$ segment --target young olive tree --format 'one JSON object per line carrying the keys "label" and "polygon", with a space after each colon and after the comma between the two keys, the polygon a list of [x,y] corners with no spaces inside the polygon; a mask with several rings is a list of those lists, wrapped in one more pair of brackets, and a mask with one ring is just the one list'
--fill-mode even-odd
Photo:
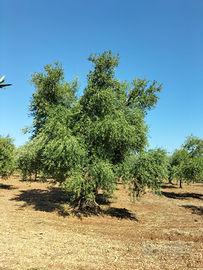
{"label": "young olive tree", "polygon": [[[127,176],[125,169],[126,160],[132,159],[136,156],[141,155],[147,145],[147,139],[148,129],[144,119],[148,111],[154,108],[158,101],[157,93],[161,91],[162,86],[155,81],[151,83],[145,79],[134,79],[132,83],[121,81],[115,78],[115,69],[119,64],[119,55],[114,56],[111,51],[100,54],[91,54],[88,60],[94,64],[94,70],[89,72],[87,76],[87,84],[81,97],[78,100],[75,95],[76,83],[68,84],[68,87],[57,88],[60,81],[58,76],[54,77],[51,66],[47,66],[46,72],[50,75],[48,80],[49,87],[43,82],[47,80],[46,75],[35,73],[32,78],[38,91],[33,96],[30,109],[33,111],[34,121],[33,139],[41,156],[41,167],[44,175],[50,175],[67,191],[71,194],[72,198],[77,204],[79,208],[92,207],[98,207],[96,199],[99,189],[107,194],[112,195],[116,188],[118,178],[124,175],[125,183],[131,186],[133,176],[134,182],[134,193],[139,196],[140,176],[135,175],[139,172],[135,170]],[[156,191],[159,187],[158,180],[149,181],[146,177],[142,177],[142,187],[149,187]],[[45,96],[43,104],[50,102],[47,107],[46,111],[40,112],[45,108],[40,104],[39,96],[43,96],[45,90]],[[50,101],[49,96],[49,89],[55,89],[56,102]],[[156,161],[155,154],[149,152],[148,154],[152,160],[151,164]],[[160,174],[154,173],[158,178]],[[57,102],[57,99],[63,101]],[[59,90],[63,89],[63,93]],[[145,158],[141,161],[144,162]]]}
{"label": "young olive tree", "polygon": [[13,143],[14,140],[9,137],[9,135],[8,135],[5,137],[4,137],[0,135],[0,175],[1,177],[6,179],[7,178],[12,174],[15,169],[14,154],[15,149],[15,145]]}
{"label": "young olive tree", "polygon": [[190,161],[189,165],[186,167],[185,172],[185,177],[187,180],[192,179],[193,181],[194,182],[201,181],[199,182],[203,181],[203,139],[201,139],[195,136],[192,135],[187,137],[182,147],[187,150],[189,155]]}
{"label": "young olive tree", "polygon": [[134,155],[127,156],[126,160],[122,164],[120,173],[122,176],[122,180],[123,184],[129,185],[130,195],[133,195],[133,198],[145,193],[146,187],[150,188],[156,195],[162,195],[160,190],[164,180],[168,178],[168,162],[167,151],[158,147],[157,149],[150,149],[147,151],[142,151]]}
{"label": "young olive tree", "polygon": [[203,179],[203,140],[191,135],[192,136],[186,137],[185,143],[183,144],[181,149],[177,150],[175,150],[172,156],[170,164],[171,165],[170,172],[170,180],[175,179],[179,181],[180,181],[180,188],[182,188],[182,183],[183,181],[189,184],[193,181],[193,183],[198,181],[202,181]]}
{"label": "young olive tree", "polygon": [[172,182],[173,179],[176,179],[180,184],[180,188],[182,188],[182,182],[186,180],[185,177],[185,168],[188,166],[189,162],[189,158],[188,151],[185,149],[179,149],[175,150],[171,158],[170,163],[169,181]]}
{"label": "young olive tree", "polygon": [[33,138],[32,140],[21,146],[16,150],[16,168],[18,171],[22,176],[24,180],[28,178],[31,180],[32,176],[34,176],[35,182],[37,179],[37,175],[40,171],[41,165],[42,165],[41,161],[41,157],[39,147],[38,149],[37,144]]}

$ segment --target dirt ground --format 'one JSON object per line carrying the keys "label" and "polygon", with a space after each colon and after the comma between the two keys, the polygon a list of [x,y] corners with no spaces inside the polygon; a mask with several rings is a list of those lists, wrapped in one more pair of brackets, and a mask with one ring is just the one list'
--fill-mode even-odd
{"label": "dirt ground", "polygon": [[109,269],[147,269],[189,269],[194,270],[203,269],[203,184],[198,183],[190,185],[183,184],[183,188],[166,184],[162,189],[162,197],[155,196],[150,192],[146,193],[140,202],[136,201],[134,205],[120,184],[116,193],[117,200],[103,206],[106,214],[97,216],[96,215],[86,216],[74,215],[73,210],[65,200],[61,191],[58,187],[51,187],[46,183],[34,182],[28,183],[16,175],[6,180],[0,180],[0,270],[14,270],[74,269]]}

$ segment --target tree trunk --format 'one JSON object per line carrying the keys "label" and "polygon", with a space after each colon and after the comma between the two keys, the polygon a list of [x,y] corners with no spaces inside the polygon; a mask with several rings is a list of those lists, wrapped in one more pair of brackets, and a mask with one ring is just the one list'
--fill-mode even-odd
{"label": "tree trunk", "polygon": [[35,173],[35,181],[37,181],[37,170]]}
{"label": "tree trunk", "polygon": [[98,205],[95,199],[94,199],[90,201],[86,199],[82,198],[81,198],[78,203],[78,207],[77,207],[79,211],[84,212],[90,212],[99,213],[101,210],[100,206]]}
{"label": "tree trunk", "polygon": [[172,182],[172,178],[170,176],[169,178],[168,181],[169,179],[169,184],[173,185],[171,184],[174,184]]}
{"label": "tree trunk", "polygon": [[182,180],[180,180],[180,188],[182,188]]}

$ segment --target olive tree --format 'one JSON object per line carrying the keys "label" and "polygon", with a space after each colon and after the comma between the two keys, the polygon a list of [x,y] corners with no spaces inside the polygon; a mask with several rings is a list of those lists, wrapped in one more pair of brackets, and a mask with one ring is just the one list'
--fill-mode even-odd
{"label": "olive tree", "polygon": [[183,145],[182,144],[183,149],[187,150],[188,152],[190,162],[189,163],[185,170],[185,178],[189,180],[189,179],[194,181],[193,182],[199,181],[203,181],[203,139],[201,139],[195,136],[191,135],[191,136],[186,137],[186,139]]}
{"label": "olive tree", "polygon": [[[60,87],[59,75],[54,77],[51,66],[47,66],[46,71],[50,75],[48,80],[49,86],[47,89],[47,77],[42,74],[34,73],[32,80],[35,84],[37,91],[33,96],[30,107],[33,112],[34,119],[33,142],[40,154],[41,166],[44,175],[50,175],[67,191],[71,194],[71,198],[76,202],[79,208],[90,207],[98,207],[95,199],[100,189],[106,194],[112,195],[116,188],[117,183],[117,179],[124,175],[125,184],[132,185],[131,178],[135,179],[133,192],[139,197],[139,178],[136,170],[132,171],[133,176],[125,172],[125,163],[136,155],[137,156],[144,151],[147,145],[147,141],[148,127],[145,122],[145,116],[149,110],[153,109],[158,101],[157,93],[161,92],[162,86],[155,81],[151,83],[144,78],[135,79],[130,83],[115,78],[115,68],[119,66],[119,54],[115,55],[111,51],[101,54],[91,54],[88,60],[94,64],[94,69],[87,74],[87,84],[81,97],[77,99],[75,90],[77,85],[76,83],[70,83],[65,89],[64,84]],[[149,181],[146,177],[142,177],[142,187],[147,187],[157,190],[159,186],[156,181]],[[44,107],[40,105],[40,95],[44,96],[45,91],[44,103],[50,102],[47,106],[46,112],[41,112]],[[49,99],[49,89],[55,89],[56,102]],[[152,156],[155,162],[155,154],[147,154]],[[64,92],[60,92],[62,88]]]}
{"label": "olive tree", "polygon": [[120,175],[122,175],[121,179],[124,185],[127,184],[129,187],[129,191],[130,191],[129,195],[133,195],[135,197],[141,195],[145,193],[146,187],[150,188],[156,195],[161,195],[161,187],[164,182],[162,181],[168,178],[168,162],[167,151],[158,147],[157,149],[150,149],[147,151],[141,151],[134,155],[127,156],[126,160],[122,164],[121,168]]}
{"label": "olive tree", "polygon": [[186,136],[186,140],[182,146],[182,148],[178,150],[175,150],[171,158],[170,166],[170,180],[175,179],[179,181],[180,183],[180,189],[182,186],[182,182],[191,183],[191,182],[202,181],[203,179],[203,140],[192,135],[187,137]]}
{"label": "olive tree", "polygon": [[7,178],[11,175],[15,168],[14,156],[15,146],[13,142],[15,141],[8,135],[5,137],[4,137],[0,135],[0,175],[1,177],[6,179]]}
{"label": "olive tree", "polygon": [[173,154],[170,161],[169,177],[169,181],[172,182],[173,179],[176,179],[180,184],[180,188],[182,188],[182,182],[187,179],[185,179],[185,168],[187,167],[189,160],[188,151],[185,149],[176,149],[173,153]]}
{"label": "olive tree", "polygon": [[40,171],[41,162],[41,158],[39,149],[37,147],[35,140],[30,140],[30,141],[19,147],[18,148],[16,151],[16,155],[15,162],[16,170],[22,175],[23,179],[27,179],[28,177],[31,181],[32,176],[34,176],[34,179],[37,180],[37,175]]}

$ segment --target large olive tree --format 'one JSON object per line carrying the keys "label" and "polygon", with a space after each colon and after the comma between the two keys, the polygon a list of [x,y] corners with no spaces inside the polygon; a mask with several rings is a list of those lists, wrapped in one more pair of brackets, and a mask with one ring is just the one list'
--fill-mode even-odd
{"label": "large olive tree", "polygon": [[60,78],[63,79],[63,71],[58,72],[56,67],[46,66],[47,75],[35,73],[32,76],[32,82],[35,84],[37,92],[33,94],[30,109],[34,118],[34,126],[32,143],[34,148],[39,154],[41,162],[40,167],[44,175],[50,175],[68,192],[80,208],[97,206],[96,200],[96,196],[99,190],[103,190],[104,193],[112,195],[117,186],[117,179],[125,175],[124,182],[130,186],[134,185],[133,193],[139,195],[140,180],[143,187],[147,186],[155,190],[161,188],[157,181],[148,181],[146,177],[136,177],[137,170],[133,170],[130,176],[125,172],[123,164],[129,159],[144,151],[147,144],[148,127],[145,123],[145,116],[148,111],[156,106],[158,99],[157,93],[161,91],[162,86],[155,81],[151,83],[144,78],[135,79],[130,83],[125,81],[121,81],[115,78],[115,69],[119,64],[119,54],[115,55],[110,51],[102,54],[91,54],[88,60],[94,64],[94,69],[87,74],[87,84],[80,98],[76,99],[76,83],[65,84]]}

